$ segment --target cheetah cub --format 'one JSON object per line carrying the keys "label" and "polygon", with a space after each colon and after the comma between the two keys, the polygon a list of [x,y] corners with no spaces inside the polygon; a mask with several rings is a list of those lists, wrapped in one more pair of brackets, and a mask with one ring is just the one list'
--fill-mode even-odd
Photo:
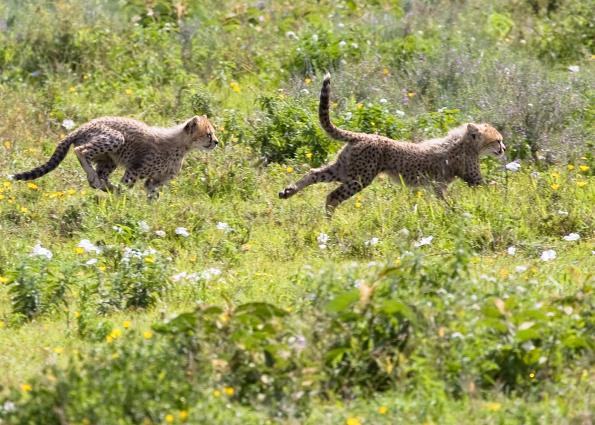
{"label": "cheetah cub", "polygon": [[471,186],[482,183],[479,161],[480,157],[487,154],[502,155],[505,150],[501,134],[489,124],[467,124],[452,130],[443,138],[429,140],[419,143],[398,142],[380,135],[351,132],[337,128],[331,123],[329,115],[330,74],[325,75],[320,96],[319,115],[320,124],[330,137],[347,142],[346,146],[340,151],[335,162],[311,171],[298,181],[279,192],[279,197],[285,200],[311,184],[322,182],[338,182],[342,184],[328,195],[326,201],[326,215],[330,216],[339,204],[368,186],[379,173],[386,173],[396,180],[401,180],[410,185],[431,184],[442,198],[447,185],[456,177],[460,177]]}
{"label": "cheetah cub", "polygon": [[30,180],[38,178],[55,169],[65,157],[71,145],[74,145],[74,152],[87,175],[87,179],[91,187],[105,191],[110,191],[116,189],[109,181],[109,175],[120,165],[126,168],[122,181],[128,187],[132,187],[138,179],[145,179],[144,186],[150,199],[157,198],[159,194],[158,188],[176,176],[180,171],[184,157],[191,149],[212,150],[217,146],[218,142],[212,125],[206,116],[195,116],[182,124],[169,128],[152,127],[133,119],[117,117],[104,117],[95,119],[79,127],[60,142],[48,162],[30,171],[12,175],[13,180]]}

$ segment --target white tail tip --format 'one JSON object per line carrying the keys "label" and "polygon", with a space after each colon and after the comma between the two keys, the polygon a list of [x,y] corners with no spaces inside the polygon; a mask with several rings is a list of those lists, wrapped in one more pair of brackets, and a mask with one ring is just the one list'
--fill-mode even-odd
{"label": "white tail tip", "polygon": [[327,72],[324,77],[324,82],[330,81],[331,77],[331,76],[330,72]]}
{"label": "white tail tip", "polygon": [[8,174],[6,177],[7,179],[11,181],[15,180],[15,175],[13,174]]}

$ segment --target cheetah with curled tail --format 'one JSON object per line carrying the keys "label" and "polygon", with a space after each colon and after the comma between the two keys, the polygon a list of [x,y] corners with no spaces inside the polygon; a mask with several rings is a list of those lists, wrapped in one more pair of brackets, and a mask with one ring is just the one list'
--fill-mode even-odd
{"label": "cheetah with curled tail", "polygon": [[95,119],[83,125],[68,135],[58,145],[48,162],[32,170],[12,175],[13,180],[30,180],[38,178],[55,169],[66,156],[71,145],[74,145],[74,150],[79,162],[87,175],[87,179],[91,187],[105,191],[110,191],[116,189],[109,181],[109,176],[120,164],[126,168],[122,181],[126,186],[132,187],[138,179],[145,179],[145,189],[150,200],[159,196],[158,188],[176,176],[180,170],[185,156],[191,149],[213,150],[218,144],[213,127],[206,116],[195,116],[184,123],[170,128],[152,127],[133,119],[118,117],[104,117]]}
{"label": "cheetah with curled tail", "polygon": [[311,184],[322,182],[338,182],[342,184],[328,195],[326,201],[326,215],[330,216],[338,205],[368,186],[379,173],[385,173],[398,180],[402,179],[408,185],[418,185],[429,184],[433,186],[440,197],[444,197],[446,186],[458,176],[471,186],[482,184],[479,160],[481,156],[489,154],[500,156],[505,150],[501,134],[489,124],[467,124],[452,130],[443,138],[429,140],[419,143],[399,142],[381,135],[352,132],[337,128],[331,123],[329,113],[330,83],[330,74],[325,75],[320,96],[319,115],[320,124],[330,137],[348,143],[339,153],[335,162],[311,171],[298,181],[279,192],[279,197],[285,200]]}

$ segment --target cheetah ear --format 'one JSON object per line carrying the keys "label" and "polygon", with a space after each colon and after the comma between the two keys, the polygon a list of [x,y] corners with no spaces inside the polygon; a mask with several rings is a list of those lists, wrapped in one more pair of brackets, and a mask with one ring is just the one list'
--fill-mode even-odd
{"label": "cheetah ear", "polygon": [[471,137],[473,140],[477,140],[479,133],[479,128],[475,125],[473,123],[469,123],[467,126],[467,132]]}
{"label": "cheetah ear", "polygon": [[196,116],[195,116],[188,121],[184,127],[184,131],[189,134],[191,134],[195,133],[198,128],[199,120],[200,119]]}

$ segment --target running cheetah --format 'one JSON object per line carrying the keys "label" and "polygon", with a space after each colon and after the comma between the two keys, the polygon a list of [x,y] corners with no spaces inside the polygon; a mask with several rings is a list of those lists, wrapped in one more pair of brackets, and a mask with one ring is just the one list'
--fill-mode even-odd
{"label": "running cheetah", "polygon": [[346,146],[341,150],[335,162],[311,171],[298,181],[279,192],[279,197],[285,200],[313,183],[338,181],[342,184],[328,195],[326,201],[326,215],[330,216],[339,204],[368,186],[379,173],[386,173],[396,180],[402,180],[409,185],[431,184],[442,198],[447,185],[456,177],[460,177],[471,186],[482,184],[479,161],[480,157],[487,154],[502,155],[505,150],[501,134],[489,124],[467,124],[452,130],[443,138],[429,140],[419,143],[397,142],[381,135],[351,132],[337,128],[331,123],[329,115],[330,74],[326,73],[320,94],[319,119],[322,127],[331,138],[347,142]]}
{"label": "running cheetah", "polygon": [[213,127],[206,116],[195,116],[182,124],[169,128],[152,127],[133,119],[118,117],[104,117],[95,119],[79,127],[60,142],[48,162],[30,171],[12,175],[13,180],[30,180],[38,178],[55,169],[65,157],[69,149],[70,145],[74,145],[74,151],[87,176],[88,181],[91,187],[105,191],[110,191],[116,189],[109,181],[109,176],[120,164],[126,168],[122,181],[127,187],[132,187],[138,179],[145,179],[144,186],[150,199],[157,198],[159,194],[158,188],[173,178],[179,173],[185,155],[192,149],[213,150],[218,144]]}

